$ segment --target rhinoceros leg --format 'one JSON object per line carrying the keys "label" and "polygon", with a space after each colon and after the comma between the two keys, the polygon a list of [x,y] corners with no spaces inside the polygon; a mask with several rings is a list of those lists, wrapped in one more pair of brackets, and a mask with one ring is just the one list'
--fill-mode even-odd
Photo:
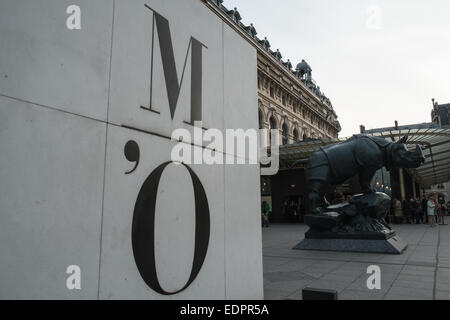
{"label": "rhinoceros leg", "polygon": [[309,195],[308,195],[311,207],[311,214],[320,213],[320,208],[324,206],[324,203],[323,198],[321,195],[324,182],[322,181],[316,180],[312,180],[314,181],[309,181],[309,185],[310,189]]}
{"label": "rhinoceros leg", "polygon": [[331,178],[329,173],[326,174],[326,180],[309,180],[309,197],[311,208],[311,213],[313,214],[317,213],[321,213],[321,208],[327,207],[329,204],[325,197],[326,190],[330,186]]}
{"label": "rhinoceros leg", "polygon": [[372,179],[376,172],[379,168],[371,166],[372,167],[365,167],[360,169],[359,176],[359,182],[362,189],[362,192],[366,194],[375,192],[371,187],[371,183]]}
{"label": "rhinoceros leg", "polygon": [[320,208],[326,207],[327,206],[324,200],[324,196],[328,188],[332,183],[331,169],[326,163],[325,155],[321,152],[320,156],[323,156],[323,164],[313,167],[309,167],[307,173],[308,179],[308,183],[310,206],[310,212],[313,214],[321,212]]}

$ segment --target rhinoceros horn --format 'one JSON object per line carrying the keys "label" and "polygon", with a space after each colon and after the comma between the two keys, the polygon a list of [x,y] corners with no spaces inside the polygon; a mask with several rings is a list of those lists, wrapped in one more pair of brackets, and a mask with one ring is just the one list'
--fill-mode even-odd
{"label": "rhinoceros horn", "polygon": [[408,138],[408,136],[406,136],[402,137],[399,141],[395,142],[398,144],[403,144],[407,142]]}

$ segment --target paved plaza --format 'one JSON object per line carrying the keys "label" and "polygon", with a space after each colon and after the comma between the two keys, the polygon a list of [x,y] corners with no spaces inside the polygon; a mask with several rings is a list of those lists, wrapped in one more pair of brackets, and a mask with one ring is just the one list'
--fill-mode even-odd
{"label": "paved plaza", "polygon": [[[304,234],[308,227],[302,224],[273,224],[268,228],[263,228],[263,234],[264,295],[266,300],[297,300],[302,299],[302,289],[306,287],[338,290],[338,300],[393,300],[415,300],[450,299],[450,226],[439,226],[431,229],[428,225],[393,225],[398,235],[408,242],[408,247],[404,253],[400,255],[292,250],[292,248],[304,238]],[[381,290],[368,290],[366,283],[368,278],[367,269],[371,265],[378,265],[381,270]]]}

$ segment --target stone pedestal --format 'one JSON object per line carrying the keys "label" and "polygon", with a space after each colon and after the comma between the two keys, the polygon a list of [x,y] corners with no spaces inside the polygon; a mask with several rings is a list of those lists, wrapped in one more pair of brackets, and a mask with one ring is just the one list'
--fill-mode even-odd
{"label": "stone pedestal", "polygon": [[306,215],[305,220],[306,224],[310,226],[310,230],[305,233],[305,239],[292,249],[299,250],[343,251],[354,252],[401,254],[407,247],[407,243],[398,237],[395,232],[384,220],[389,211],[390,203],[390,199],[385,193],[369,193],[371,194],[357,195],[348,202],[327,207],[321,214]]}
{"label": "stone pedestal", "polygon": [[295,250],[307,250],[330,251],[357,252],[372,253],[402,254],[407,248],[407,243],[397,236],[394,231],[394,235],[386,239],[376,239],[378,236],[372,235],[364,239],[357,237],[362,237],[362,235],[354,234],[347,237],[339,238],[332,238],[329,234],[321,238],[306,238],[293,248]]}

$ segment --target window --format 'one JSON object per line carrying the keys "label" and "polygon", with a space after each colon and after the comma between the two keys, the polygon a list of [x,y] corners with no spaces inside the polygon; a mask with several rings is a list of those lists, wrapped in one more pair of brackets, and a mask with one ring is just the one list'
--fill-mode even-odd
{"label": "window", "polygon": [[295,143],[299,142],[298,141],[298,133],[296,129],[293,131],[294,144]]}
{"label": "window", "polygon": [[270,97],[274,98],[274,88],[272,87],[270,87]]}
{"label": "window", "polygon": [[286,124],[283,124],[282,129],[282,144],[285,145],[288,143],[288,130]]}
{"label": "window", "polygon": [[263,115],[260,109],[258,113],[259,117],[259,129],[263,129]]}
{"label": "window", "polygon": [[[272,117],[274,116],[270,117],[269,122],[270,130],[274,129],[278,129],[276,127],[276,123],[274,117]],[[271,132],[269,132],[269,145],[272,145],[272,139],[271,141],[272,137]]]}

